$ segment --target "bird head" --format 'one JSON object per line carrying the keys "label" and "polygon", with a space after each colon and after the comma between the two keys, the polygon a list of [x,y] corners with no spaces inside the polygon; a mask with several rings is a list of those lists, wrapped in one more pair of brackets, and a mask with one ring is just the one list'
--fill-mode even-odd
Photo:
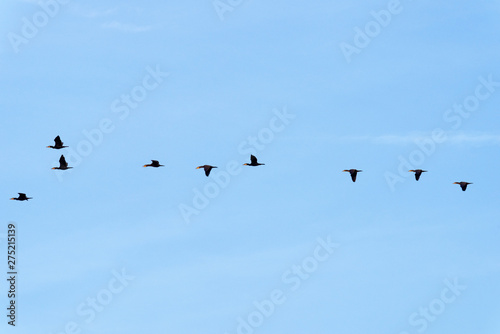
{"label": "bird head", "polygon": [[143,165],[143,167],[148,167],[148,165]]}
{"label": "bird head", "polygon": [[10,198],[10,200],[16,200],[16,198]]}
{"label": "bird head", "polygon": [[242,164],[245,166],[246,166],[250,165],[247,163]]}

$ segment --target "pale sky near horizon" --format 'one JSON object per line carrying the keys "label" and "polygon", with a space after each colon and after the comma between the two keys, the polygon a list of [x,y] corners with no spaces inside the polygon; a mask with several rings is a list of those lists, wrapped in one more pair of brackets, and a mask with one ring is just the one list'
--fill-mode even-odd
{"label": "pale sky near horizon", "polygon": [[[209,333],[218,334],[252,333],[499,334],[500,214],[499,199],[500,136],[499,1],[459,1],[444,3],[427,0],[319,1],[145,1],[8,0],[1,3],[0,38],[2,176],[0,242],[5,262],[7,223],[17,225],[17,268],[16,329],[7,324],[7,283],[0,284],[3,332],[55,334]],[[59,151],[47,148],[58,134],[68,147]],[[73,170],[52,170],[63,153]],[[206,164],[218,166],[209,177],[195,167]],[[34,198],[27,202],[9,201],[20,191]],[[428,169],[417,183],[408,169]],[[343,169],[362,169],[354,183]],[[253,153],[265,166],[246,167]],[[154,158],[166,167],[142,168]],[[473,182],[464,193],[454,181]]]}

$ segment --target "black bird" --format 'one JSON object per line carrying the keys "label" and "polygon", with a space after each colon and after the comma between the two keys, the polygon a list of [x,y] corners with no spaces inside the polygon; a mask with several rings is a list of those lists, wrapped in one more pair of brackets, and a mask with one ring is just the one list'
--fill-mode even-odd
{"label": "black bird", "polygon": [[253,166],[266,165],[262,163],[258,163],[257,158],[253,155],[250,156],[251,163],[250,164],[246,163],[242,165],[249,166]]}
{"label": "black bird", "polygon": [[64,155],[61,155],[60,159],[59,160],[60,166],[58,167],[54,167],[51,169],[53,169],[65,170],[70,169],[74,167],[68,167],[68,164],[65,159]]}
{"label": "black bird", "polygon": [[452,184],[459,184],[462,190],[462,191],[466,191],[467,187],[468,184],[472,184],[472,183],[461,181],[463,182],[455,182]]}
{"label": "black bird", "polygon": [[415,179],[418,181],[420,177],[423,172],[427,172],[426,170],[418,169],[414,170],[409,170],[409,172],[414,172],[415,174]]}
{"label": "black bird", "polygon": [[201,166],[196,167],[196,169],[200,169],[203,168],[205,172],[205,175],[208,177],[213,167],[214,168],[218,168],[217,166],[205,165]]}
{"label": "black bird", "polygon": [[17,193],[20,195],[16,198],[10,198],[10,200],[25,201],[29,201],[27,200],[32,199],[32,197],[27,197],[25,193]]}
{"label": "black bird", "polygon": [[343,172],[349,172],[351,176],[353,182],[357,181],[356,180],[356,177],[358,172],[362,172],[362,170],[352,169],[348,169],[350,170],[343,170]]}
{"label": "black bird", "polygon": [[165,165],[161,165],[160,166],[159,161],[155,160],[151,160],[152,162],[151,164],[147,164],[142,167],[156,167],[154,168],[160,167]]}
{"label": "black bird", "polygon": [[47,146],[47,148],[57,149],[61,149],[69,146],[63,146],[63,142],[61,141],[60,136],[58,136],[54,139],[55,145],[53,146]]}

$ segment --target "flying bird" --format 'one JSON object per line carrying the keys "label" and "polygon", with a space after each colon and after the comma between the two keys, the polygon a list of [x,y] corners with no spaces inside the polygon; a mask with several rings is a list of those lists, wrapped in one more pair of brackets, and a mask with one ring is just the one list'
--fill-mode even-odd
{"label": "flying bird", "polygon": [[17,193],[20,195],[16,198],[10,198],[10,200],[25,201],[29,201],[27,200],[32,199],[32,197],[27,197],[25,193]]}
{"label": "flying bird", "polygon": [[351,176],[353,182],[357,181],[356,180],[356,177],[358,172],[362,172],[362,170],[352,169],[348,169],[350,170],[343,170],[343,172],[349,172]]}
{"label": "flying bird", "polygon": [[60,159],[59,160],[60,166],[58,167],[54,167],[51,169],[53,169],[65,170],[70,169],[74,167],[68,167],[68,164],[65,159],[64,155],[61,155]]}
{"label": "flying bird", "polygon": [[415,179],[418,181],[420,177],[423,172],[427,172],[426,170],[418,169],[414,170],[409,170],[409,172],[414,172],[415,174]]}
{"label": "flying bird", "polygon": [[203,168],[205,172],[205,175],[208,177],[210,173],[213,168],[218,168],[217,166],[205,165],[201,166],[196,167],[196,169],[199,169]]}
{"label": "flying bird", "polygon": [[463,182],[455,182],[452,184],[459,184],[462,190],[462,191],[466,191],[467,187],[468,184],[472,184],[472,183],[461,181]]}
{"label": "flying bird", "polygon": [[159,161],[155,160],[150,160],[153,162],[150,164],[143,165],[143,167],[153,167],[158,168],[156,167],[165,166],[160,164],[159,165]]}
{"label": "flying bird", "polygon": [[47,146],[47,148],[57,149],[61,149],[69,146],[63,146],[63,142],[61,140],[59,135],[54,139],[55,145],[53,146]]}
{"label": "flying bird", "polygon": [[253,166],[266,165],[262,163],[258,163],[257,158],[253,155],[250,156],[251,163],[250,164],[246,163],[242,165],[249,166]]}

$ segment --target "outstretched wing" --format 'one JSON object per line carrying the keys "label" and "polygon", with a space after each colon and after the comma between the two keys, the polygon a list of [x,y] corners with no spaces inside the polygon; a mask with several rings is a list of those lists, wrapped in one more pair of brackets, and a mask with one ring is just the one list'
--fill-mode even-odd
{"label": "outstretched wing", "polygon": [[63,146],[63,142],[61,141],[60,136],[57,136],[54,140],[56,148],[57,147],[61,147]]}
{"label": "outstretched wing", "polygon": [[27,198],[25,193],[24,193],[17,193],[19,194],[19,198],[17,199],[22,200],[28,199]]}
{"label": "outstretched wing", "polygon": [[415,179],[418,181],[422,173],[422,172],[421,170],[417,170],[416,172],[415,170]]}
{"label": "outstretched wing", "polygon": [[466,191],[467,185],[467,183],[460,183],[460,185],[463,191]]}
{"label": "outstretched wing", "polygon": [[60,166],[61,168],[65,168],[69,165],[68,164],[65,159],[64,155],[61,155],[60,159],[59,160]]}
{"label": "outstretched wing", "polygon": [[351,170],[350,172],[353,183],[354,182],[356,181],[357,173],[357,171],[355,170]]}
{"label": "outstretched wing", "polygon": [[250,160],[251,160],[251,164],[257,164],[257,158],[253,155],[251,155]]}

